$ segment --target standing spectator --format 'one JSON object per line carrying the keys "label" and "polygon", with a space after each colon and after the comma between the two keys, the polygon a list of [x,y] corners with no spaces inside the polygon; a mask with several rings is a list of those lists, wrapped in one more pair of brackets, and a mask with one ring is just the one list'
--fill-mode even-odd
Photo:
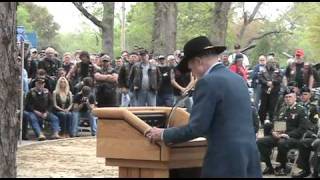
{"label": "standing spectator", "polygon": [[263,70],[261,74],[258,77],[259,81],[261,84],[261,103],[259,111],[259,115],[261,124],[263,125],[267,117],[267,113],[269,116],[269,120],[273,122],[274,116],[275,106],[278,100],[281,84],[282,78],[280,70],[277,67],[276,62],[272,59],[268,59],[265,70]]}
{"label": "standing spectator", "polygon": [[67,137],[72,135],[71,122],[72,124],[72,113],[71,111],[73,103],[72,94],[70,90],[69,84],[66,78],[64,77],[60,77],[57,82],[57,84],[54,92],[53,93],[53,105],[54,113],[59,117],[60,121],[60,127],[62,127],[62,137]]}
{"label": "standing spectator", "polygon": [[[171,84],[173,85],[174,89],[173,88],[174,98],[174,104],[176,104],[178,100],[182,98],[184,93],[192,87],[193,87],[195,83],[195,79],[192,74],[191,72],[183,73],[182,73],[175,67],[174,66],[171,76]],[[176,105],[179,107],[186,107],[188,112],[189,112],[190,114],[193,103],[193,99],[189,97],[184,100],[179,102],[180,103]]]}
{"label": "standing spectator", "polygon": [[[128,51],[123,51],[122,50],[121,55],[122,60],[126,62],[129,61],[129,55]],[[117,57],[117,59],[118,59],[118,58]]]}
{"label": "standing spectator", "polygon": [[123,65],[123,61],[121,57],[117,57],[115,60],[115,68],[114,68],[117,74],[119,74],[120,70]]}
{"label": "standing spectator", "polygon": [[80,54],[82,51],[78,49],[79,50],[76,50],[74,54],[74,58],[72,63],[75,64],[79,63],[80,61],[81,63],[81,59],[79,58]]}
{"label": "standing spectator", "polygon": [[72,54],[70,52],[66,52],[63,56],[63,67],[66,72],[67,75],[72,68],[74,64],[71,62],[73,61],[72,58]]}
{"label": "standing spectator", "polygon": [[105,55],[101,57],[102,65],[102,69],[95,74],[96,86],[96,90],[97,106],[100,107],[113,107],[117,105],[117,100],[116,91],[117,85],[118,75],[111,65],[111,58],[107,55]]}
{"label": "standing spectator", "polygon": [[261,98],[261,84],[258,77],[259,77],[260,73],[261,75],[264,70],[265,72],[266,58],[264,55],[260,55],[259,58],[259,64],[256,65],[253,70],[253,74],[251,87],[254,89],[254,104],[256,109],[257,109],[261,108],[259,106]]}
{"label": "standing spectator", "polygon": [[[134,106],[133,89],[132,83],[128,82],[130,81],[128,80],[130,71],[135,62],[138,58],[138,54],[135,52],[131,52],[129,58],[127,62],[125,61],[123,65],[120,69],[118,79],[119,86],[121,89],[122,96],[121,99],[125,100],[126,97],[126,104],[123,100],[121,103],[122,108],[123,107],[127,107],[128,105],[127,101],[131,100],[130,101],[130,105],[133,106]],[[129,100],[128,97],[127,97],[129,94]]]}
{"label": "standing spectator", "polygon": [[234,50],[235,52],[231,55],[229,56],[228,61],[229,59],[229,64],[234,64],[234,63],[236,59],[236,55],[241,54],[243,58],[243,64],[242,64],[245,69],[248,69],[250,65],[248,58],[246,55],[240,52],[241,50],[241,46],[239,44],[235,44],[237,45],[234,45]]}
{"label": "standing spectator", "polygon": [[228,54],[225,50],[221,55],[220,58],[221,56],[221,60],[220,61],[226,66],[224,67],[229,67],[230,63],[228,59]]}
{"label": "standing spectator", "polygon": [[30,121],[30,123],[36,135],[40,141],[45,140],[46,138],[41,130],[43,125],[43,121],[48,120],[51,124],[51,125],[53,132],[52,139],[56,139],[60,138],[59,134],[58,134],[60,130],[58,117],[56,116],[52,113],[50,111],[52,104],[52,98],[50,93],[48,89],[44,88],[44,85],[45,79],[40,77],[36,79],[36,87],[31,89],[27,95],[26,100],[26,109],[28,112],[28,117]]}
{"label": "standing spectator", "polygon": [[78,129],[79,125],[80,117],[84,117],[89,119],[91,130],[91,135],[94,136],[96,135],[97,123],[97,118],[93,116],[92,109],[95,107],[96,101],[92,92],[91,88],[87,86],[84,86],[80,92],[74,96],[74,106],[73,110],[74,112],[74,116],[72,126],[72,136],[78,136]]}
{"label": "standing spectator", "polygon": [[[67,76],[67,79],[71,80],[72,84],[73,88],[74,87],[84,79],[82,78],[89,77],[94,78],[95,71],[96,71],[94,66],[91,62],[89,53],[86,51],[81,51],[79,55],[81,62],[77,63],[70,71]],[[77,92],[79,91],[75,89],[76,93]]]}
{"label": "standing spectator", "polygon": [[132,68],[129,77],[129,81],[133,83],[134,93],[135,98],[136,96],[137,102],[136,106],[156,106],[156,96],[160,81],[161,81],[161,77],[159,69],[156,66],[149,63],[149,57],[148,53],[145,49],[144,51],[140,51],[140,55],[142,59],[142,62],[135,64]]}
{"label": "standing spectator", "polygon": [[158,57],[159,63],[158,68],[159,68],[161,75],[161,79],[162,79],[159,90],[158,89],[157,100],[157,106],[166,106],[170,107],[173,106],[173,100],[174,102],[173,93],[173,87],[171,83],[171,72],[173,67],[168,65],[168,58],[173,58],[174,60],[174,56],[173,55],[169,55],[167,58],[167,60],[164,56],[160,56]]}
{"label": "standing spectator", "polygon": [[33,48],[31,50],[30,48],[30,53],[31,53],[30,57],[27,61],[27,65],[26,68],[28,72],[28,77],[32,79],[34,79],[36,76],[37,71],[39,62],[40,62],[39,56],[37,50],[38,49]]}
{"label": "standing spectator", "polygon": [[310,69],[304,69],[308,67],[303,65],[305,64],[303,59],[304,55],[304,51],[301,49],[297,49],[295,53],[295,59],[293,63],[288,65],[285,72],[284,84],[286,85],[287,83],[292,81],[296,81],[297,83],[298,88],[300,89],[305,85],[306,85],[311,89],[313,88],[314,80],[313,72],[310,67]]}
{"label": "standing spectator", "polygon": [[46,50],[42,49],[39,54],[39,58],[42,59],[47,55],[45,55],[45,51]]}
{"label": "standing spectator", "polygon": [[62,65],[61,61],[56,58],[55,55],[55,50],[53,48],[49,47],[45,50],[45,55],[46,55],[43,60],[39,62],[38,69],[44,69],[51,78],[55,77],[57,72],[58,68],[62,67]]}
{"label": "standing spectator", "polygon": [[229,67],[230,71],[231,71],[239,75],[247,82],[247,75],[248,75],[247,71],[244,67],[243,63],[244,57],[242,54],[237,54],[236,53],[235,58],[231,66]]}
{"label": "standing spectator", "polygon": [[[117,74],[119,75],[121,69],[124,63],[123,64],[123,59],[121,57],[117,57],[115,60],[115,67],[114,69],[116,73]],[[116,106],[120,106],[121,104],[121,99],[122,95],[121,88],[118,86],[117,85],[116,92],[117,102]]]}

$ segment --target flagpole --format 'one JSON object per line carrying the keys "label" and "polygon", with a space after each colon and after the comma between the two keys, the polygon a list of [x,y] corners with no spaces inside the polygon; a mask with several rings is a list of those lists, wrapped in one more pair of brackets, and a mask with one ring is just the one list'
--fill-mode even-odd
{"label": "flagpole", "polygon": [[23,115],[24,108],[23,106],[24,96],[23,77],[24,61],[24,40],[23,40],[19,43],[21,43],[21,76],[20,74],[21,78],[21,88],[20,105],[20,130],[19,143],[21,146],[22,142],[22,136],[23,120]]}

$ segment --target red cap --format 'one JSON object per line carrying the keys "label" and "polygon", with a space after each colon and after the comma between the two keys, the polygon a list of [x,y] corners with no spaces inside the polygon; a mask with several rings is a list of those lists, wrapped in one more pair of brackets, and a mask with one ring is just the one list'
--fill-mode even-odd
{"label": "red cap", "polygon": [[303,57],[304,56],[304,52],[303,49],[296,49],[295,54],[295,56],[298,56]]}

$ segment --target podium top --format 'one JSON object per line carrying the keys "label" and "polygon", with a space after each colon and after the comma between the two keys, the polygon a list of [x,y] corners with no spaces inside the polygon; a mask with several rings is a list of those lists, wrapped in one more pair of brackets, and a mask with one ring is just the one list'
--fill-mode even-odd
{"label": "podium top", "polygon": [[[137,116],[140,114],[147,114],[162,113],[167,115],[167,117],[169,116],[171,109],[171,107],[109,107],[107,108],[97,108],[93,109],[93,111],[94,115],[98,117],[100,121],[101,120],[107,119],[108,120],[124,120],[128,123],[134,127],[143,134],[145,135],[146,132],[152,128],[152,127]],[[171,121],[169,125],[171,127],[178,127],[187,124],[189,119],[189,113],[185,111],[181,108],[178,108],[173,116]],[[167,124],[164,126],[167,127]]]}

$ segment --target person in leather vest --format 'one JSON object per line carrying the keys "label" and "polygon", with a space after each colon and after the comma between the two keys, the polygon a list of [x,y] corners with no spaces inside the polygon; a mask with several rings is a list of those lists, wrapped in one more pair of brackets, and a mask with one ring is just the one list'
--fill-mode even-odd
{"label": "person in leather vest", "polygon": [[[86,51],[81,51],[79,55],[81,62],[78,62],[69,72],[67,76],[67,79],[72,81],[72,85],[73,84],[75,88],[79,82],[80,83],[85,77],[90,77],[94,79],[94,75],[96,71],[96,70],[94,66],[90,60],[90,56],[88,52]],[[80,91],[81,90],[77,89],[76,88],[75,93]]]}

